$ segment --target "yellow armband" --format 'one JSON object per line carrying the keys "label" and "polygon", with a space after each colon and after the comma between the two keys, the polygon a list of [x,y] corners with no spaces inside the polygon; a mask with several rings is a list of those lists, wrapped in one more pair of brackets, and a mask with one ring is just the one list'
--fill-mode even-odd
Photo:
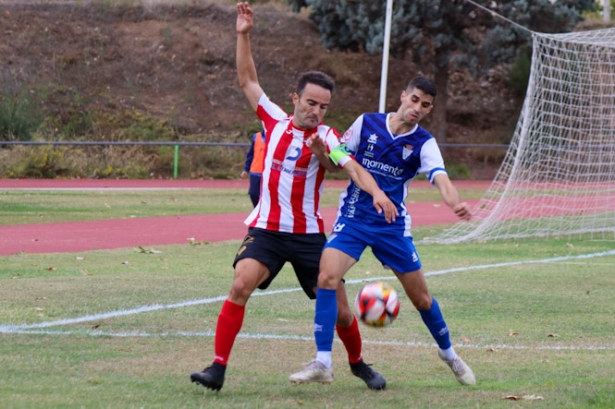
{"label": "yellow armband", "polygon": [[329,157],[333,162],[337,166],[341,160],[345,157],[350,156],[352,155],[345,144],[341,144],[336,147],[330,152]]}

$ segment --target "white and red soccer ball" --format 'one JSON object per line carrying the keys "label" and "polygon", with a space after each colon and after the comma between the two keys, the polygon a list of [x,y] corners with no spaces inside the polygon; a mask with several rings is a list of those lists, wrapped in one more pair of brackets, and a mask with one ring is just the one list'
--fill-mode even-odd
{"label": "white and red soccer ball", "polygon": [[358,318],[364,323],[370,326],[377,327],[382,327],[390,324],[398,317],[400,306],[398,297],[394,288],[388,284],[381,282],[373,282],[365,285],[359,292],[355,300],[355,311]]}

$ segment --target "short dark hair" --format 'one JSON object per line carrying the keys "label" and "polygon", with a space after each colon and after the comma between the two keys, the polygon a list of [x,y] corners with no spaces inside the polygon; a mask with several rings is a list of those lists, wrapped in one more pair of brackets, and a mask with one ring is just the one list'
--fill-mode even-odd
{"label": "short dark hair", "polygon": [[435,86],[432,81],[424,77],[415,77],[408,83],[407,90],[411,90],[417,88],[422,91],[426,94],[433,96],[435,99],[437,92],[437,90]]}
{"label": "short dark hair", "polygon": [[318,71],[308,71],[300,74],[297,85],[296,93],[300,96],[305,87],[308,83],[316,85],[328,90],[333,94],[335,87],[335,83],[333,79],[326,74],[322,72]]}

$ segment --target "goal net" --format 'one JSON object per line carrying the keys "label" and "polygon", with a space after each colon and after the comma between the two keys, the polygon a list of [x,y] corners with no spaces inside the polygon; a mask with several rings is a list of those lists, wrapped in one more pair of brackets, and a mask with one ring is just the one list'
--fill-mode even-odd
{"label": "goal net", "polygon": [[483,197],[473,209],[474,221],[456,223],[453,227],[428,241],[446,243],[532,237],[563,237],[589,234],[591,239],[615,240],[615,29],[560,34],[533,33],[533,52],[530,77],[526,97],[511,143],[496,177]]}

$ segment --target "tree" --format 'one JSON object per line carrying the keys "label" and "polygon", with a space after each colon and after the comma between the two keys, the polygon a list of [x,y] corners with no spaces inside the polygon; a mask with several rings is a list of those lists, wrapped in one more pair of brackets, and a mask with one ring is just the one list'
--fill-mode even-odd
{"label": "tree", "polygon": [[[449,72],[452,67],[466,69],[475,74],[480,74],[497,64],[513,62],[531,41],[531,31],[554,33],[571,31],[582,18],[580,12],[594,7],[594,0],[477,0],[479,4],[519,24],[514,25],[464,0],[394,0],[391,31],[390,52],[393,57],[402,58],[409,54],[412,61],[423,66],[423,70],[432,73],[434,82],[438,90],[438,99],[432,113],[434,121],[433,134],[439,142],[446,142],[446,109]],[[385,2],[372,0],[286,0],[293,6],[293,10],[298,11],[303,7],[311,7],[310,19],[315,22],[321,34],[321,41],[326,48],[366,52],[370,54],[381,52],[384,41]]]}

